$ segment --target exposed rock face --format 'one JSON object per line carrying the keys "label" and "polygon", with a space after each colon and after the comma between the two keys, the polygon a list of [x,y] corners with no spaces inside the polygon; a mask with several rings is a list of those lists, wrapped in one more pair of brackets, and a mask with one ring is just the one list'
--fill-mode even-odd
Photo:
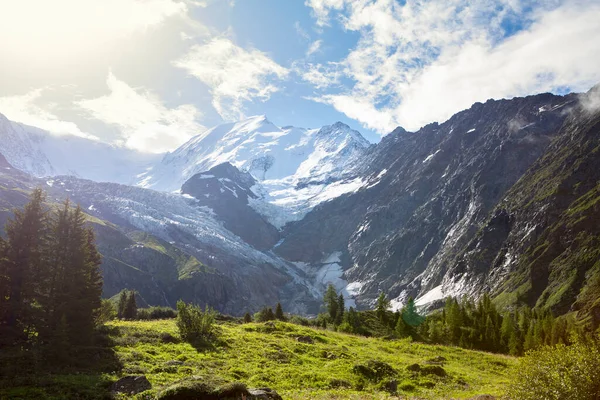
{"label": "exposed rock face", "polygon": [[582,97],[581,103],[570,112],[564,125],[547,151],[508,192],[489,216],[482,228],[461,252],[450,262],[446,279],[450,282],[460,280],[478,283],[467,286],[490,291],[507,303],[518,299],[532,306],[550,307],[557,315],[577,309],[597,324],[600,320],[593,317],[594,311],[598,306],[597,295],[600,285],[600,224],[600,154],[600,110],[586,107],[588,98],[598,96],[599,87]]}
{"label": "exposed rock face", "polygon": [[213,210],[223,222],[226,228],[259,250],[271,249],[280,237],[279,231],[262,216],[249,206],[249,198],[257,198],[250,188],[257,183],[251,174],[241,172],[229,163],[223,163],[206,172],[197,174],[184,183],[181,189],[182,193],[190,195],[197,199],[198,206],[206,206]]}
{"label": "exposed rock face", "polygon": [[[296,261],[313,262],[334,251],[343,251],[346,281],[360,283],[359,305],[370,305],[381,289],[400,302],[411,296],[417,297],[440,285],[446,273],[448,262],[475,234],[490,212],[505,194],[546,150],[558,133],[567,115],[565,111],[577,102],[576,96],[543,95],[474,104],[470,109],[457,114],[441,125],[431,124],[412,134],[399,128],[371,150],[362,173],[367,184],[358,192],[342,196],[320,206],[307,215],[303,221],[291,225],[285,232],[285,240],[276,250],[278,254]],[[499,215],[495,222],[499,230],[508,220]]]}

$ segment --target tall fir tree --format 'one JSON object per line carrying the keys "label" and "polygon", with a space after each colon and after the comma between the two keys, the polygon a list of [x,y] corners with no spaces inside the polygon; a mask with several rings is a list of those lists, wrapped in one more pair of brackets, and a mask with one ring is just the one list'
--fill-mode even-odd
{"label": "tall fir tree", "polygon": [[340,293],[337,303],[338,304],[337,309],[336,317],[335,321],[336,325],[340,325],[343,321],[344,316],[345,312],[345,302],[344,297],[342,293]]}
{"label": "tall fir tree", "polygon": [[127,297],[127,300],[124,311],[124,318],[127,319],[135,319],[137,315],[137,307],[135,295],[135,291],[131,290],[133,291],[129,291],[129,293]]}
{"label": "tall fir tree", "polygon": [[376,304],[376,314],[380,321],[387,325],[387,311],[390,307],[390,303],[386,296],[384,292],[380,292]]}
{"label": "tall fir tree", "polygon": [[328,284],[324,297],[323,301],[329,315],[330,321],[335,322],[338,311],[338,297],[335,288],[332,284]]}
{"label": "tall fir tree", "polygon": [[47,212],[44,206],[45,197],[41,189],[37,189],[32,193],[30,202],[26,204],[23,210],[16,210],[13,218],[8,221],[5,228],[7,238],[3,245],[3,255],[0,267],[4,289],[3,297],[0,301],[5,304],[0,307],[1,314],[0,328],[6,331],[2,334],[5,338],[20,339],[27,339],[29,335],[39,331],[42,322],[43,314],[36,305],[44,301],[49,267],[46,258],[48,251]]}
{"label": "tall fir tree", "polygon": [[119,299],[117,309],[117,315],[120,319],[124,318],[125,310],[127,302],[128,294],[128,290],[124,289],[126,290],[122,290],[119,296]]}
{"label": "tall fir tree", "polygon": [[281,304],[278,302],[276,306],[275,314],[275,318],[278,320],[284,321],[286,320]]}

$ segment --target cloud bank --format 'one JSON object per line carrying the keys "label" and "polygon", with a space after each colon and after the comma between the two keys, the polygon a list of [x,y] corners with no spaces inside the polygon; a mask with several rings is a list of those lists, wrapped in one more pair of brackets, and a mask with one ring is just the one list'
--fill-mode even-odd
{"label": "cloud bank", "polygon": [[[532,1],[492,0],[433,0],[429,1],[407,0],[405,4],[390,0],[309,0],[305,3],[311,7],[318,26],[327,26],[338,20],[346,30],[360,32],[358,45],[341,62],[341,72],[351,83],[350,87],[337,91],[325,90],[312,99],[326,104],[382,134],[389,132],[399,125],[414,130],[432,121],[442,121],[475,102],[493,98],[502,98],[563,89],[585,90],[600,80],[600,25],[598,21],[600,6],[597,1],[549,1],[542,4]],[[305,74],[304,79],[320,88],[328,88],[328,65],[317,65]]]}

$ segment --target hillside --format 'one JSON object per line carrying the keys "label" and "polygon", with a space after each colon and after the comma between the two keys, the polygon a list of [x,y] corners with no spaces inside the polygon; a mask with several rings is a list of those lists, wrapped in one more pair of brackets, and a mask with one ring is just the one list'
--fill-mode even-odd
{"label": "hillside", "polygon": [[[397,398],[391,394],[396,387],[397,394],[410,398],[429,399],[449,398],[466,399],[481,394],[501,395],[516,363],[513,358],[451,347],[426,345],[405,340],[389,340],[359,337],[325,330],[317,330],[283,322],[239,324],[234,322],[220,323],[214,347],[197,349],[179,340],[175,320],[160,320],[148,322],[111,322],[107,326],[115,352],[102,358],[108,360],[103,373],[89,371],[78,375],[58,374],[53,376],[21,377],[19,387],[0,390],[0,397],[10,399],[57,399],[68,392],[71,398],[94,395],[96,399],[106,398],[110,383],[123,375],[145,375],[152,385],[152,390],[139,395],[136,399],[152,399],[165,388],[181,380],[199,379],[208,384],[219,386],[232,382],[242,382],[252,388],[267,387],[275,390],[285,399],[333,399],[340,398],[373,399]],[[424,373],[410,372],[407,367],[419,363]],[[381,377],[369,378],[368,371],[374,365]],[[42,387],[42,381],[48,395],[40,397],[40,391],[31,386]],[[439,363],[430,360],[445,360]]]}

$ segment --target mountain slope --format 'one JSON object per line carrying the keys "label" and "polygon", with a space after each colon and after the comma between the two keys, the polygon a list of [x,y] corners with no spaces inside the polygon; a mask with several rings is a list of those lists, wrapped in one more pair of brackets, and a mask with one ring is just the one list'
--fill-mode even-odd
{"label": "mountain slope", "polygon": [[449,257],[471,239],[499,200],[548,147],[566,118],[565,109],[576,103],[576,96],[543,95],[478,103],[441,124],[431,124],[414,133],[398,129],[387,136],[368,153],[360,176],[366,184],[357,192],[341,196],[317,207],[300,222],[291,224],[284,232],[284,240],[275,251],[285,258],[318,266],[331,254],[339,252],[344,274],[339,284],[347,283],[346,290],[356,295],[360,305],[371,305],[381,289],[393,298],[395,306],[400,306],[408,296],[419,297],[431,292],[420,304],[460,292],[460,286],[444,293],[439,287],[445,275]]}
{"label": "mountain slope", "polygon": [[168,305],[173,306],[179,298],[201,304],[207,304],[222,312],[237,315],[248,311],[253,312],[266,304],[282,303],[287,309],[300,313],[315,312],[318,302],[316,298],[319,294],[301,271],[275,255],[257,250],[229,231],[215,217],[213,211],[187,196],[159,192],[111,183],[101,183],[70,177],[57,177],[39,180],[13,168],[0,170],[0,222],[3,226],[15,207],[22,207],[28,200],[28,194],[34,187],[43,187],[48,193],[48,201],[54,203],[62,202],[66,197],[81,205],[88,215],[89,222],[96,232],[98,245],[103,258],[104,295],[109,298],[124,288],[136,289],[148,304]]}
{"label": "mountain slope", "polygon": [[581,97],[579,103],[569,114],[556,139],[544,154],[504,197],[473,240],[458,254],[451,264],[446,280],[450,283],[459,279],[482,283],[476,286],[496,294],[501,302],[507,304],[517,300],[523,301],[532,306],[548,307],[558,314],[579,309],[583,316],[591,319],[595,326],[600,325],[600,305],[597,294],[600,287],[600,178],[600,108],[591,109],[587,105],[600,96],[600,85]]}
{"label": "mountain slope", "polygon": [[0,114],[0,153],[15,167],[36,177],[44,177],[60,175],[70,175],[98,181],[109,181],[121,183],[130,183],[134,181],[135,176],[141,173],[153,163],[159,159],[158,155],[141,153],[131,150],[115,147],[95,140],[69,135],[58,136],[41,129],[9,121],[4,115]]}
{"label": "mountain slope", "polygon": [[198,173],[207,171],[227,161],[242,171],[252,174],[257,181],[253,190],[256,195],[250,205],[278,228],[292,220],[299,220],[315,205],[357,188],[361,182],[356,181],[353,172],[358,161],[370,144],[358,133],[340,122],[317,130],[291,127],[280,128],[274,125],[264,116],[257,116],[235,123],[221,125],[195,137],[172,153],[166,154],[162,161],[140,177],[138,186],[164,191],[177,191],[189,179]]}

